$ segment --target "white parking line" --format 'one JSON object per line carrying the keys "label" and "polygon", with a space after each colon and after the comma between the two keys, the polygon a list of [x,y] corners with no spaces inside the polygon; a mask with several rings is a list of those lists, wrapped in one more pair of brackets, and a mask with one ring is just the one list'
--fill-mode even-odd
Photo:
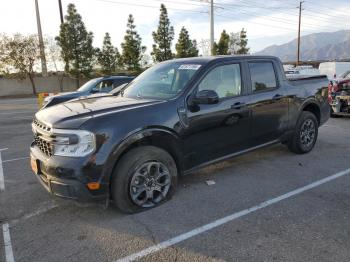
{"label": "white parking line", "polygon": [[22,114],[33,114],[37,112],[38,111],[13,111],[9,112],[0,112],[0,115],[7,115]]}
{"label": "white parking line", "polygon": [[[12,262],[16,261],[14,259],[11,241],[9,225],[10,224],[6,223],[2,225],[3,236],[4,242],[5,252],[6,262]],[[7,148],[2,148],[4,149],[0,149],[0,192],[5,190],[4,174],[3,169],[3,162],[1,156],[1,152],[5,150],[7,150]]]}
{"label": "white parking line", "polygon": [[4,191],[5,189],[4,175],[3,170],[3,164],[1,154],[1,149],[0,152],[0,192]]}
{"label": "white parking line", "polygon": [[22,160],[30,158],[31,157],[20,157],[22,158],[17,158],[5,160],[1,161],[4,163],[11,162],[15,161]]}
{"label": "white parking line", "polygon": [[38,208],[38,209],[31,213],[23,215],[23,216],[17,219],[12,219],[14,220],[9,221],[12,225],[31,218],[45,213],[55,208],[59,207],[59,205],[51,201],[52,202],[47,202],[43,203],[41,207]]}
{"label": "white parking line", "polygon": [[3,233],[4,242],[5,252],[6,262],[15,262],[12,248],[11,238],[10,236],[9,225],[10,224],[6,223],[2,225]]}
{"label": "white parking line", "polygon": [[297,189],[272,199],[268,200],[257,205],[253,207],[234,213],[223,218],[219,219],[207,224],[175,237],[152,246],[141,251],[130,255],[126,257],[116,260],[116,262],[120,262],[133,261],[141,258],[169,247],[205,232],[227,223],[256,211],[264,208],[309,190],[331,181],[340,177],[350,174],[350,168],[340,172]]}

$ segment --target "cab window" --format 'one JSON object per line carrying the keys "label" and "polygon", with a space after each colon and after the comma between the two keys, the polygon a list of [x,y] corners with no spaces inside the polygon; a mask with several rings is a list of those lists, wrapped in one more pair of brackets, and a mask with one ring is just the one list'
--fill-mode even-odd
{"label": "cab window", "polygon": [[198,87],[198,91],[205,90],[212,90],[216,92],[220,98],[224,98],[236,96],[240,95],[242,90],[241,83],[241,72],[239,64],[230,64],[228,65],[224,65],[216,67],[209,72],[204,78],[201,82]]}

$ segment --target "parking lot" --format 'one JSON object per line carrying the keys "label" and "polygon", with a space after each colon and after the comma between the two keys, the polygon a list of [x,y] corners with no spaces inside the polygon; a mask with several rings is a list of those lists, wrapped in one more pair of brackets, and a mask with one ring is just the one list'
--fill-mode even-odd
{"label": "parking lot", "polygon": [[[4,187],[0,193],[0,221],[2,225],[0,241],[0,261],[117,261],[123,258],[131,259],[136,258],[142,261],[349,261],[350,253],[350,118],[331,119],[319,130],[319,139],[313,151],[306,155],[296,155],[289,152],[285,146],[277,145],[250,153],[209,167],[180,179],[178,191],[170,201],[149,211],[133,215],[124,215],[111,206],[107,209],[101,204],[84,204],[56,198],[48,194],[31,172],[28,155],[32,137],[30,123],[37,108],[36,99],[0,99],[0,174],[4,179]],[[206,180],[215,180],[215,185],[207,185]]]}

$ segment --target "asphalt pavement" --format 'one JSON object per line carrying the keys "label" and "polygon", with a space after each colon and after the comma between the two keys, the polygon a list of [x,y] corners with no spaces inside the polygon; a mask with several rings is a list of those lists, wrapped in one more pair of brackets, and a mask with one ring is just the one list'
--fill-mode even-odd
{"label": "asphalt pavement", "polygon": [[[134,258],[141,261],[350,261],[350,118],[330,119],[319,131],[319,139],[313,151],[305,155],[295,155],[282,145],[277,145],[234,158],[180,178],[178,191],[170,201],[154,209],[134,215],[126,215],[111,206],[107,209],[101,204],[84,204],[53,197],[41,186],[31,171],[29,161],[29,147],[32,140],[31,121],[37,107],[35,99],[1,99],[0,104],[0,174],[4,179],[4,188],[0,190],[0,261],[51,261],[115,261]],[[216,184],[208,185],[206,180],[213,180]]]}

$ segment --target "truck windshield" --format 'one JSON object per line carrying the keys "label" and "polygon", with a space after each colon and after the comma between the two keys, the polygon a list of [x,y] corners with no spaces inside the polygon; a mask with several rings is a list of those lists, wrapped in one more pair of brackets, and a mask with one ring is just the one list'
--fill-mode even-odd
{"label": "truck windshield", "polygon": [[166,63],[161,63],[150,68],[143,73],[127,86],[125,90],[122,93],[123,96],[133,98],[137,98],[160,99],[160,100],[169,99],[174,97],[181,92],[187,83],[191,80],[193,76],[196,72],[201,66],[200,64],[192,64],[180,62],[168,62]]}

